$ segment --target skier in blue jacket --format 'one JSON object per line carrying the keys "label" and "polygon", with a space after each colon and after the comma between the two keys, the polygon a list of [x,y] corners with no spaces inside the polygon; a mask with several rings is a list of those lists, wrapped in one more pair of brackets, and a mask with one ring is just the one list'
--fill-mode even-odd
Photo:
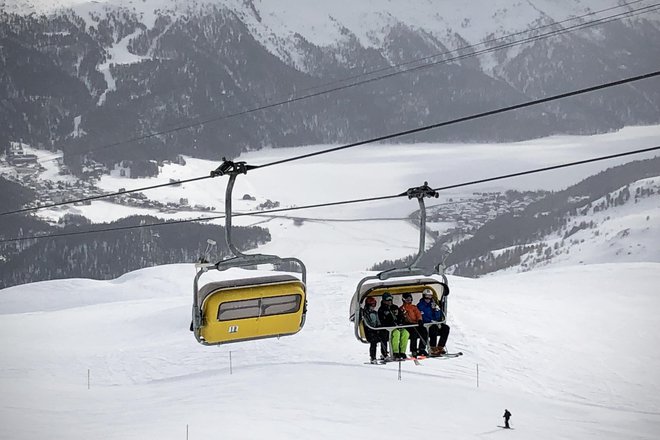
{"label": "skier in blue jacket", "polygon": [[[422,297],[417,305],[418,308],[422,314],[422,319],[424,324],[441,321],[444,320],[444,315],[441,309],[434,299],[432,289],[426,288],[423,292]],[[430,352],[431,356],[438,356],[446,353],[445,346],[449,335],[450,327],[442,322],[438,324],[433,324],[429,326]],[[425,349],[425,341],[420,340],[420,350]],[[438,335],[440,338],[438,342]]]}

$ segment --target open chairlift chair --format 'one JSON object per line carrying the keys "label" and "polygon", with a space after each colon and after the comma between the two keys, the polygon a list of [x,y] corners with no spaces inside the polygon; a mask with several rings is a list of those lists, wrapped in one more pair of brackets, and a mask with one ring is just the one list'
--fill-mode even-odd
{"label": "open chairlift chair", "polygon": [[[241,253],[231,242],[232,218],[231,196],[237,174],[246,174],[248,170],[254,168],[242,162],[223,161],[223,165],[211,172],[211,176],[229,175],[225,201],[225,236],[228,247],[234,256],[215,263],[202,262],[195,264],[198,270],[194,280],[194,285],[191,328],[198,342],[205,345],[216,345],[295,334],[302,329],[305,321],[306,309],[306,268],[300,259],[289,257],[283,258],[273,255],[258,254],[248,255]],[[223,271],[230,268],[241,267],[255,267],[262,264],[271,264],[275,267],[283,267],[289,270],[297,265],[302,278],[287,274],[277,274],[258,277],[227,280],[207,283],[200,288],[199,281],[202,275],[211,270]]]}
{"label": "open chairlift chair", "polygon": [[[427,328],[433,325],[445,322],[447,314],[447,297],[449,290],[447,278],[444,272],[444,261],[431,268],[422,268],[417,265],[425,249],[426,222],[425,197],[438,197],[438,193],[430,188],[426,181],[423,186],[409,189],[403,195],[407,195],[409,199],[417,198],[420,209],[420,233],[418,254],[408,267],[388,269],[373,276],[364,277],[359,283],[350,303],[349,320],[354,323],[355,337],[363,343],[369,343],[366,337],[364,328],[367,324],[363,320],[361,310],[367,297],[375,297],[377,301],[377,308],[381,306],[382,296],[385,292],[389,292],[393,297],[393,304],[398,305],[402,303],[401,297],[405,292],[413,295],[413,304],[417,303],[424,289],[431,289],[433,293],[433,301],[440,305],[443,316],[443,320],[424,324]],[[390,335],[393,330],[397,328],[417,327],[417,323],[392,327],[380,327],[373,330],[387,330]],[[428,347],[428,341],[424,341]]]}

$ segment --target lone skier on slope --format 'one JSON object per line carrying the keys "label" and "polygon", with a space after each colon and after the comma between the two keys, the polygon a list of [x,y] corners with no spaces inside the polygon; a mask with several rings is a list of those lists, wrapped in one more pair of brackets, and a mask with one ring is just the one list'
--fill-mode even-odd
{"label": "lone skier on slope", "polygon": [[510,429],[509,420],[511,416],[511,413],[507,410],[509,409],[505,409],[505,411],[503,417],[505,420],[505,424],[504,428],[509,429]]}

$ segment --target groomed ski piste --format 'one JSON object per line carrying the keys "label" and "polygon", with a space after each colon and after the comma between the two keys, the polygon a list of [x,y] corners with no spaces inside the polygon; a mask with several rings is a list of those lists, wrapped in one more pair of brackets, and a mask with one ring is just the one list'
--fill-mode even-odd
{"label": "groomed ski piste", "polygon": [[[660,430],[660,353],[659,314],[660,263],[631,263],[566,267],[476,279],[450,277],[450,350],[465,352],[459,359],[431,359],[401,363],[401,381],[397,364],[365,365],[368,347],[356,341],[348,318],[348,301],[363,273],[309,273],[307,323],[301,332],[290,337],[211,347],[200,346],[189,331],[193,264],[180,264],[139,270],[110,281],[75,279],[43,282],[8,288],[0,292],[0,389],[0,439],[192,439],[215,438],[247,439],[336,438],[377,439],[426,436],[459,439],[514,437],[524,439],[656,439]],[[513,413],[511,432],[500,428],[505,407]],[[214,276],[249,276],[247,271],[231,270]]]}

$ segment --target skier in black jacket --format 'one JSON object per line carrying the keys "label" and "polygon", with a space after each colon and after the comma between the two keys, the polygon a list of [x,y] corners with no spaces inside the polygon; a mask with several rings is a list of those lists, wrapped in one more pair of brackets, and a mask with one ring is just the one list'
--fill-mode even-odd
{"label": "skier in black jacket", "polygon": [[505,409],[505,411],[503,417],[505,420],[505,427],[506,429],[510,429],[509,420],[511,416],[511,413],[507,410],[509,409]]}
{"label": "skier in black jacket", "polygon": [[[402,318],[399,307],[393,304],[393,297],[389,292],[385,292],[382,297],[381,305],[378,311],[378,316],[382,327],[394,327],[402,324]],[[392,348],[392,355],[394,360],[407,358],[405,353],[409,338],[409,332],[404,328],[396,328],[390,331],[390,344]]]}
{"label": "skier in black jacket", "polygon": [[366,338],[370,344],[370,351],[369,349],[371,363],[373,364],[377,363],[376,358],[377,343],[381,343],[381,355],[384,360],[388,357],[387,347],[388,339],[388,332],[385,330],[376,330],[369,327],[382,327],[378,317],[378,314],[375,309],[377,302],[375,297],[371,296],[366,298],[365,302],[365,306],[362,312],[365,325],[364,328]]}

